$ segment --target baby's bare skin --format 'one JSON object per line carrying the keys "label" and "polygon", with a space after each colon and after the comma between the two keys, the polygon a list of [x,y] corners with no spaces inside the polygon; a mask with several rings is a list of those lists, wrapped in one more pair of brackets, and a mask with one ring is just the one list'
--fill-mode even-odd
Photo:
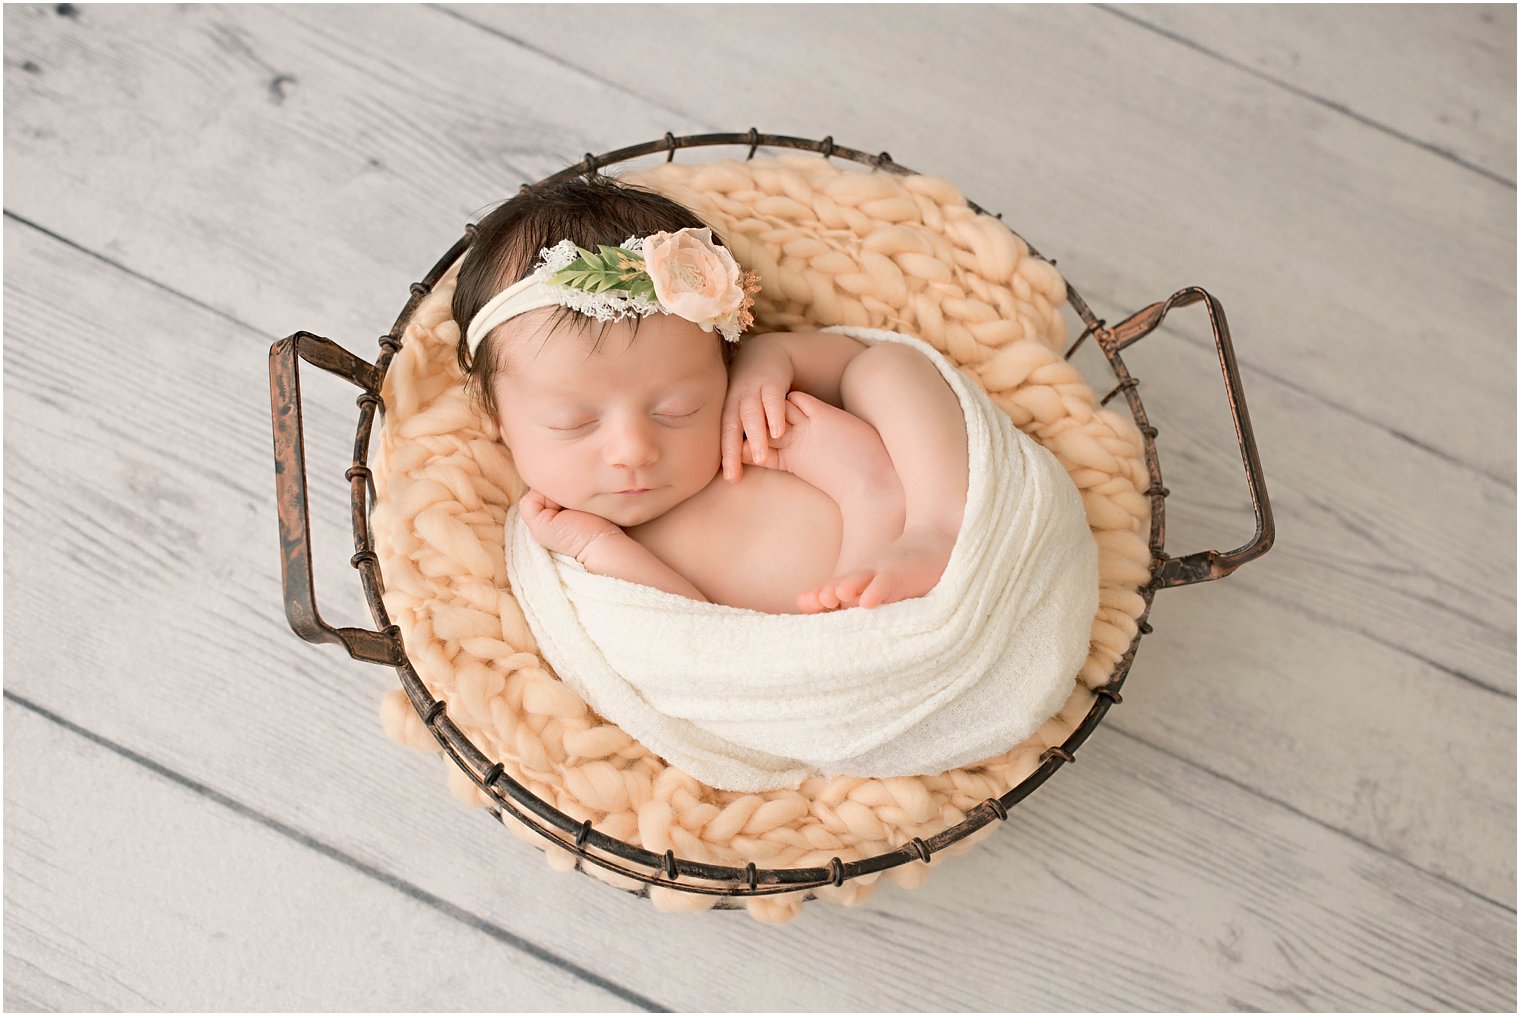
{"label": "baby's bare skin", "polygon": [[[813,612],[859,606],[867,609],[928,594],[944,571],[961,526],[968,478],[963,410],[936,365],[921,352],[898,342],[867,343],[831,333],[766,333],[748,339],[727,371],[697,325],[666,314],[647,319],[636,346],[626,331],[605,351],[583,342],[562,341],[516,352],[512,371],[496,379],[501,434],[530,490],[520,502],[527,527],[544,547],[575,556],[586,569],[692,598],[776,613]],[[761,468],[744,468],[740,452]]]}
{"label": "baby's bare skin", "polygon": [[828,495],[797,477],[779,470],[747,465],[737,483],[717,477],[707,487],[656,519],[625,529],[627,535],[695,587],[710,602],[779,614],[802,613],[796,601],[800,589],[827,581],[838,558],[842,529],[840,509]]}
{"label": "baby's bare skin", "polygon": [[717,481],[661,517],[626,532],[699,588],[712,601],[774,613],[816,612],[841,606],[837,596],[798,605],[798,591],[831,588],[829,580],[839,575],[856,576],[902,534],[904,514],[903,488],[877,431],[862,419],[797,390],[788,396],[786,433],[772,442],[768,466],[748,465],[739,484]]}
{"label": "baby's bare skin", "polygon": [[[904,346],[880,344],[851,358],[835,386],[818,385],[845,404],[843,409],[798,389],[789,392],[783,405],[787,424],[779,438],[769,437],[762,461],[774,469],[745,468],[740,483],[713,483],[660,518],[627,531],[630,537],[695,586],[707,600],[776,613],[811,613],[856,606],[870,608],[927,594],[940,579],[957,538],[964,511],[967,469],[964,424],[959,404],[934,365],[919,353]],[[894,456],[900,457],[914,483],[904,484]],[[745,437],[746,458],[756,457]],[[890,441],[877,427],[890,428]]]}

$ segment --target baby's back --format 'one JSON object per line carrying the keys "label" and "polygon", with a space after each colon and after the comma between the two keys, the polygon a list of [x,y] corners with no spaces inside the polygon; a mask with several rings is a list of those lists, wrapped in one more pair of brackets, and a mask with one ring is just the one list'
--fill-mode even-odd
{"label": "baby's back", "polygon": [[831,578],[838,563],[844,526],[837,502],[825,492],[787,471],[747,465],[739,482],[729,483],[718,473],[707,487],[655,520],[626,529],[627,534],[692,583],[712,602],[773,613],[800,613],[797,595]]}

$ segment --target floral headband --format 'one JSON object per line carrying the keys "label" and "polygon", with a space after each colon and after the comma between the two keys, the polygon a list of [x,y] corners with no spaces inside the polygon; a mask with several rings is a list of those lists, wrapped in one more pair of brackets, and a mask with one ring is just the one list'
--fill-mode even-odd
{"label": "floral headband", "polygon": [[737,342],[741,333],[752,324],[752,294],[760,292],[759,276],[753,271],[742,273],[729,251],[713,242],[710,228],[684,228],[673,233],[657,232],[643,238],[630,237],[619,246],[598,245],[599,253],[590,253],[565,238],[551,248],[542,248],[535,270],[488,301],[472,319],[465,338],[472,357],[484,336],[505,320],[536,309],[559,304],[604,321],[663,312],[691,321],[709,333],[716,328],[727,342]]}

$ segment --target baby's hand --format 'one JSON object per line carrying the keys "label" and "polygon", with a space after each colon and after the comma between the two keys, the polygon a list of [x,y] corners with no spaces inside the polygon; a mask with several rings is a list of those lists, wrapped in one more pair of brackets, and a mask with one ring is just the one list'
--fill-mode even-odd
{"label": "baby's hand", "polygon": [[529,489],[519,501],[519,511],[534,538],[547,549],[579,558],[593,542],[609,533],[622,531],[617,525],[602,517],[584,511],[565,509],[536,490]]}
{"label": "baby's hand", "polygon": [[761,465],[768,465],[771,454],[770,440],[782,437],[786,427],[786,399],[794,379],[794,370],[789,354],[780,346],[759,341],[742,345],[731,367],[729,386],[723,410],[721,434],[721,456],[723,475],[730,481],[738,481],[742,475],[743,451],[748,450],[752,461]]}

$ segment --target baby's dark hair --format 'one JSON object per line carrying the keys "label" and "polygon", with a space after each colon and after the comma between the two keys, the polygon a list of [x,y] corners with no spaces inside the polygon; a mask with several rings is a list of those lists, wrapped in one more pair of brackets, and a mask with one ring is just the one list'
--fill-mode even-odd
{"label": "baby's dark hair", "polygon": [[[480,342],[472,358],[464,341],[471,319],[501,290],[527,276],[538,259],[539,251],[565,239],[594,252],[600,244],[617,246],[630,237],[708,226],[689,209],[653,191],[599,174],[589,177],[574,177],[545,187],[521,192],[482,217],[459,271],[451,309],[461,331],[457,356],[467,392],[475,406],[496,419],[498,411],[494,388],[497,375],[510,368],[494,346],[501,329],[495,329]],[[555,307],[547,327],[551,330],[573,318],[587,324],[595,319],[564,306]],[[718,342],[725,367],[732,362],[734,343],[726,342],[715,330],[712,337]],[[613,321],[603,321],[592,350],[599,347]],[[630,324],[636,337],[640,317],[634,315]],[[711,235],[715,244],[726,246],[715,230]]]}

